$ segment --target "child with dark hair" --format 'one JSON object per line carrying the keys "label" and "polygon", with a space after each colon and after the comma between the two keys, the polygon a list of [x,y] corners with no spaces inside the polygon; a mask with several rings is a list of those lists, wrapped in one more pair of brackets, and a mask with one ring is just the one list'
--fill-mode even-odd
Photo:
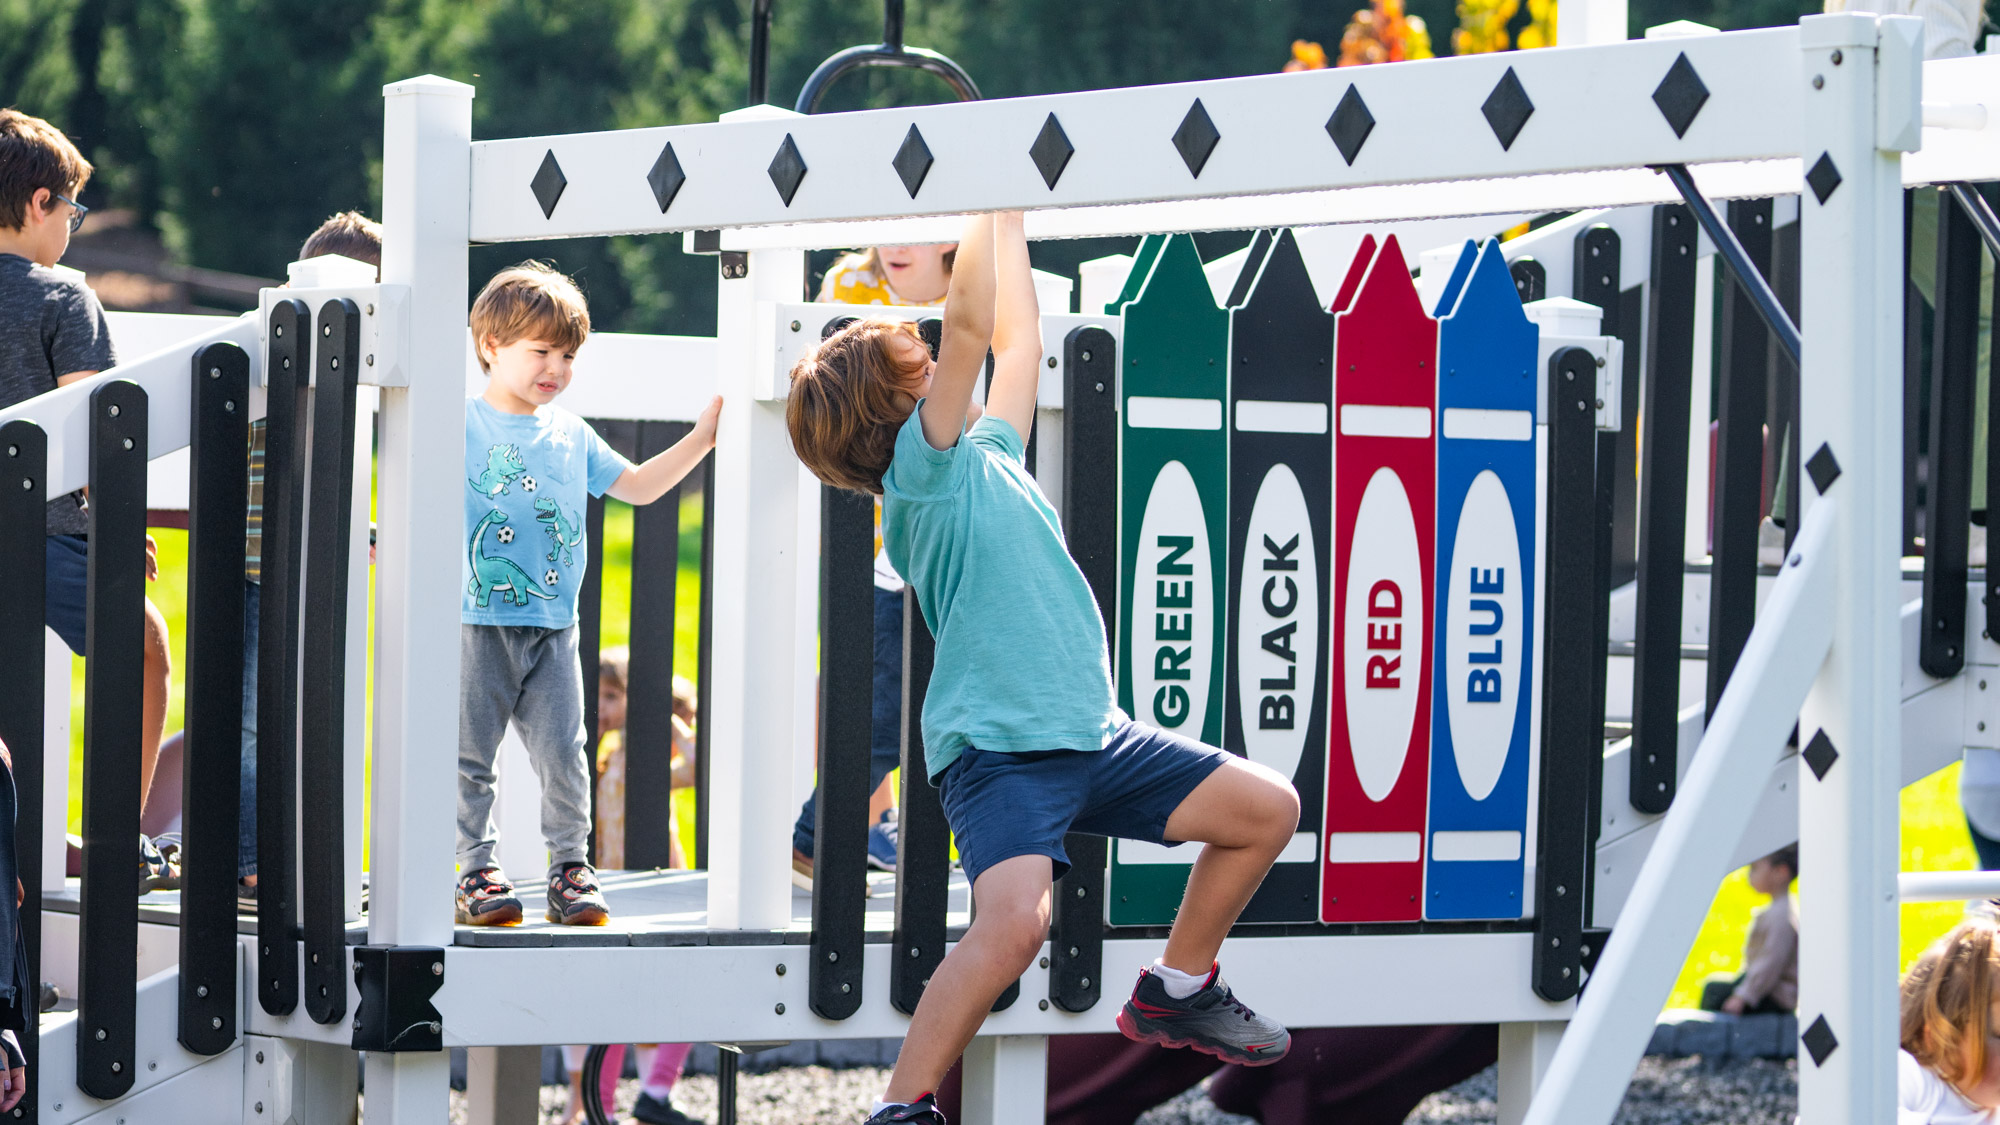
{"label": "child with dark hair", "polygon": [[[0,409],[88,378],[117,363],[103,309],[80,273],[57,265],[89,209],[77,202],[94,169],[66,136],[47,121],[10,109],[0,109]],[[46,519],[46,623],[76,655],[84,655],[89,517],[85,494],[80,490],[50,499]],[[166,622],[149,598],[145,603],[140,758],[141,797],[150,790],[165,725],[171,665]],[[139,836],[138,892],[179,887],[179,869],[147,836]],[[116,565],[143,566],[149,581],[158,575],[153,539],[146,537],[144,558],[110,560]]]}
{"label": "child with dark hair", "polygon": [[1705,981],[1701,1008],[1735,1015],[1795,1011],[1798,999],[1797,950],[1797,912],[1788,890],[1798,874],[1798,851],[1795,843],[1752,862],[1747,872],[1751,889],[1770,897],[1770,903],[1755,916],[1745,944],[1743,972],[1734,976],[1720,975]]}
{"label": "child with dark hair", "polygon": [[[1235,1062],[1261,1066],[1285,1057],[1291,1037],[1283,1026],[1241,1004],[1221,978],[1216,958],[1221,941],[1297,827],[1298,801],[1288,781],[1267,768],[1128,719],[1114,701],[1105,628],[1092,593],[1067,551],[1057,514],[1023,464],[1042,357],[1038,309],[1020,213],[969,219],[954,264],[937,359],[905,324],[867,319],[836,333],[794,367],[786,406],[788,428],[800,459],[825,484],[883,496],[884,549],[914,590],[937,646],[923,717],[926,769],[953,830],[976,905],[974,923],[932,976],[913,1017],[893,1074],[869,1122],[945,1125],[932,1093],[999,997],[1043,949],[1051,914],[1052,883],[1069,869],[1063,838],[1072,831],[1168,844],[1203,842],[1163,955],[1143,969],[1117,1024],[1133,1040],[1193,1048]],[[990,343],[995,360],[984,412],[970,401]]]}

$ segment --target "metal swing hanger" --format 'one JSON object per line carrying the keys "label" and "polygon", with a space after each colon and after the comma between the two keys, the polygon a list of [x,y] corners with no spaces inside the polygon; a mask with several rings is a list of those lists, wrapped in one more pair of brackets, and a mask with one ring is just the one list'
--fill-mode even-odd
{"label": "metal swing hanger", "polygon": [[[939,52],[904,45],[904,0],[884,0],[884,35],[881,44],[857,46],[840,51],[822,62],[807,79],[793,108],[798,114],[813,114],[830,86],[852,70],[873,68],[911,68],[933,74],[948,84],[961,101],[980,100],[982,96],[973,80],[959,64]],[[768,58],[772,0],[755,0],[752,13],[750,75],[750,104],[762,104],[768,101]]]}

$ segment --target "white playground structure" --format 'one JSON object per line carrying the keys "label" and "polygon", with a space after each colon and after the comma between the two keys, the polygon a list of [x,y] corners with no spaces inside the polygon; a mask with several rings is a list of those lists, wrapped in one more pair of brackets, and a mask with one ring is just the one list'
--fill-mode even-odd
{"label": "white playground structure", "polygon": [[[262,383],[292,359],[379,389],[378,556],[372,606],[363,581],[306,614],[334,628],[306,638],[343,694],[308,704],[300,822],[345,858],[336,881],[307,868],[302,960],[284,969],[306,1006],[265,1003],[267,935],[223,939],[232,1008],[209,1018],[187,981],[190,935],[151,913],[135,920],[137,976],[93,992],[89,905],[43,912],[42,977],[82,991],[83,1010],[43,1018],[30,1120],[96,1122],[341,1121],[352,1113],[353,1050],[364,1046],[367,1122],[435,1122],[445,1113],[448,1045],[473,1048],[477,1113],[512,1121],[517,1050],[550,1042],[763,1041],[900,1035],[907,1021],[890,993],[903,938],[865,942],[851,1015],[825,1017],[821,936],[796,922],[785,848],[813,755],[822,497],[787,448],[782,381],[801,340],[841,309],[801,304],[804,248],[947,239],[964,212],[1025,208],[1032,238],[1294,226],[1328,295],[1364,224],[1401,231],[1412,256],[1468,234],[1441,217],[1659,204],[1683,198],[1655,166],[1683,166],[1712,198],[1791,197],[1775,221],[1799,224],[1800,436],[1810,476],[1784,564],[1762,581],[1762,612],[1710,717],[1684,682],[1679,646],[1706,638],[1700,612],[1674,613],[1667,680],[1679,791],[1663,816],[1627,801],[1644,752],[1622,741],[1605,758],[1591,925],[1611,932],[1580,999],[1537,996],[1532,908],[1512,925],[1301,926],[1231,937],[1224,955],[1237,988],[1291,1026],[1499,1023],[1502,1121],[1608,1122],[1723,873],[1795,837],[1804,853],[1800,1113],[1813,1124],[1886,1119],[1894,1096],[1898,788],[1989,739],[1986,680],[2000,650],[1961,606],[1958,674],[1936,680],[1919,667],[1923,606],[1902,567],[1903,186],[2000,179],[2000,125],[1985,108],[2000,62],[1922,63],[1918,21],[1853,13],[1807,17],[1796,27],[1079,94],[806,117],[762,105],[707,124],[475,143],[469,86],[426,76],[386,88],[383,283],[304,274],[254,315],[207,327],[104,375],[0,413],[47,434],[48,464],[35,496],[113,488],[103,406],[133,383],[152,406],[139,452],[157,458],[199,439],[189,385],[241,347],[251,417],[267,410]],[[565,405],[589,417],[686,421],[714,388],[727,401],[712,472],[708,837],[698,917],[610,943],[473,944],[449,924],[456,710],[468,244],[575,236],[720,230],[719,318],[714,340],[596,336]],[[1117,996],[1076,998],[1059,940],[1022,981],[1022,1001],[992,1015],[966,1061],[968,1122],[1040,1121],[1046,1036],[1111,1030]],[[1038,470],[1052,498],[1068,494],[1073,329],[1121,331],[1117,313],[1096,313],[1126,279],[1111,266],[1108,284],[1085,271],[1083,315],[1048,315]],[[1618,294],[1638,284],[1645,210],[1584,214],[1504,246],[1510,260],[1539,254],[1547,293],[1583,292],[1563,241],[1600,222],[1627,235]],[[60,900],[68,678],[49,676],[40,881]],[[1110,930],[1098,961],[1114,978],[1155,955],[1156,933]],[[372,809],[362,824],[363,643],[373,622]],[[364,572],[367,513],[352,511],[339,572]],[[1608,360],[1589,311],[1554,310],[1555,324]],[[1611,706],[1646,693],[1642,675],[1614,650]],[[1968,877],[1906,894],[1992,893],[2000,882]],[[312,715],[340,718],[339,739],[312,756]],[[1645,593],[1629,617],[1613,597],[1610,630],[1643,630]],[[185,327],[123,318],[117,331],[175,335]],[[365,497],[370,461],[359,444],[347,477]],[[1197,104],[1213,138],[1179,144]],[[367,911],[360,910],[363,828],[371,834]],[[1693,534],[1666,545],[1678,585]],[[335,555],[317,523],[309,570]],[[1707,419],[1707,378],[1695,378],[1694,417]],[[1732,252],[1688,233],[1680,252]],[[1697,300],[1694,339],[1715,325]],[[1811,770],[1786,745],[1795,723]],[[1705,497],[1705,469],[1684,490]]]}

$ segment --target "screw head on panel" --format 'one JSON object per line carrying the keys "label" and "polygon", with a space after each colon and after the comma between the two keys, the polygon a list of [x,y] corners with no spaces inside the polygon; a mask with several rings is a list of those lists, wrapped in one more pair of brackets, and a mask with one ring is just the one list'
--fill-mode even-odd
{"label": "screw head on panel", "polygon": [[781,1016],[784,1015],[786,1010],[785,1006],[781,1001],[774,1006],[774,1013]]}

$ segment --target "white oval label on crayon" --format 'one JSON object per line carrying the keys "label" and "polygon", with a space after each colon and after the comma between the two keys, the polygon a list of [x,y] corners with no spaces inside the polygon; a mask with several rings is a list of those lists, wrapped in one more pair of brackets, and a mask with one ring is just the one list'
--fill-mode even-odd
{"label": "white oval label on crayon", "polygon": [[1259,487],[1248,524],[1237,615],[1237,663],[1239,714],[1247,757],[1289,779],[1296,775],[1319,681],[1317,561],[1310,517],[1301,486],[1289,466],[1278,464],[1269,469]]}
{"label": "white oval label on crayon", "polygon": [[1446,606],[1444,682],[1437,687],[1446,693],[1450,733],[1460,779],[1472,800],[1483,800],[1491,793],[1505,767],[1512,740],[1520,696],[1525,613],[1518,533],[1506,488],[1493,470],[1479,472],[1467,492],[1455,534]]}
{"label": "white oval label on crayon", "polygon": [[1135,570],[1129,651],[1132,671],[1135,718],[1198,740],[1203,730],[1210,683],[1215,608],[1209,543],[1200,494],[1187,467],[1177,459],[1163,466],[1152,485],[1142,521]]}
{"label": "white oval label on crayon", "polygon": [[1404,484],[1391,468],[1377,468],[1365,490],[1354,521],[1346,578],[1343,644],[1347,732],[1356,774],[1367,798],[1379,802],[1388,796],[1403,771],[1417,715],[1418,692],[1425,655],[1423,573],[1413,512]]}

